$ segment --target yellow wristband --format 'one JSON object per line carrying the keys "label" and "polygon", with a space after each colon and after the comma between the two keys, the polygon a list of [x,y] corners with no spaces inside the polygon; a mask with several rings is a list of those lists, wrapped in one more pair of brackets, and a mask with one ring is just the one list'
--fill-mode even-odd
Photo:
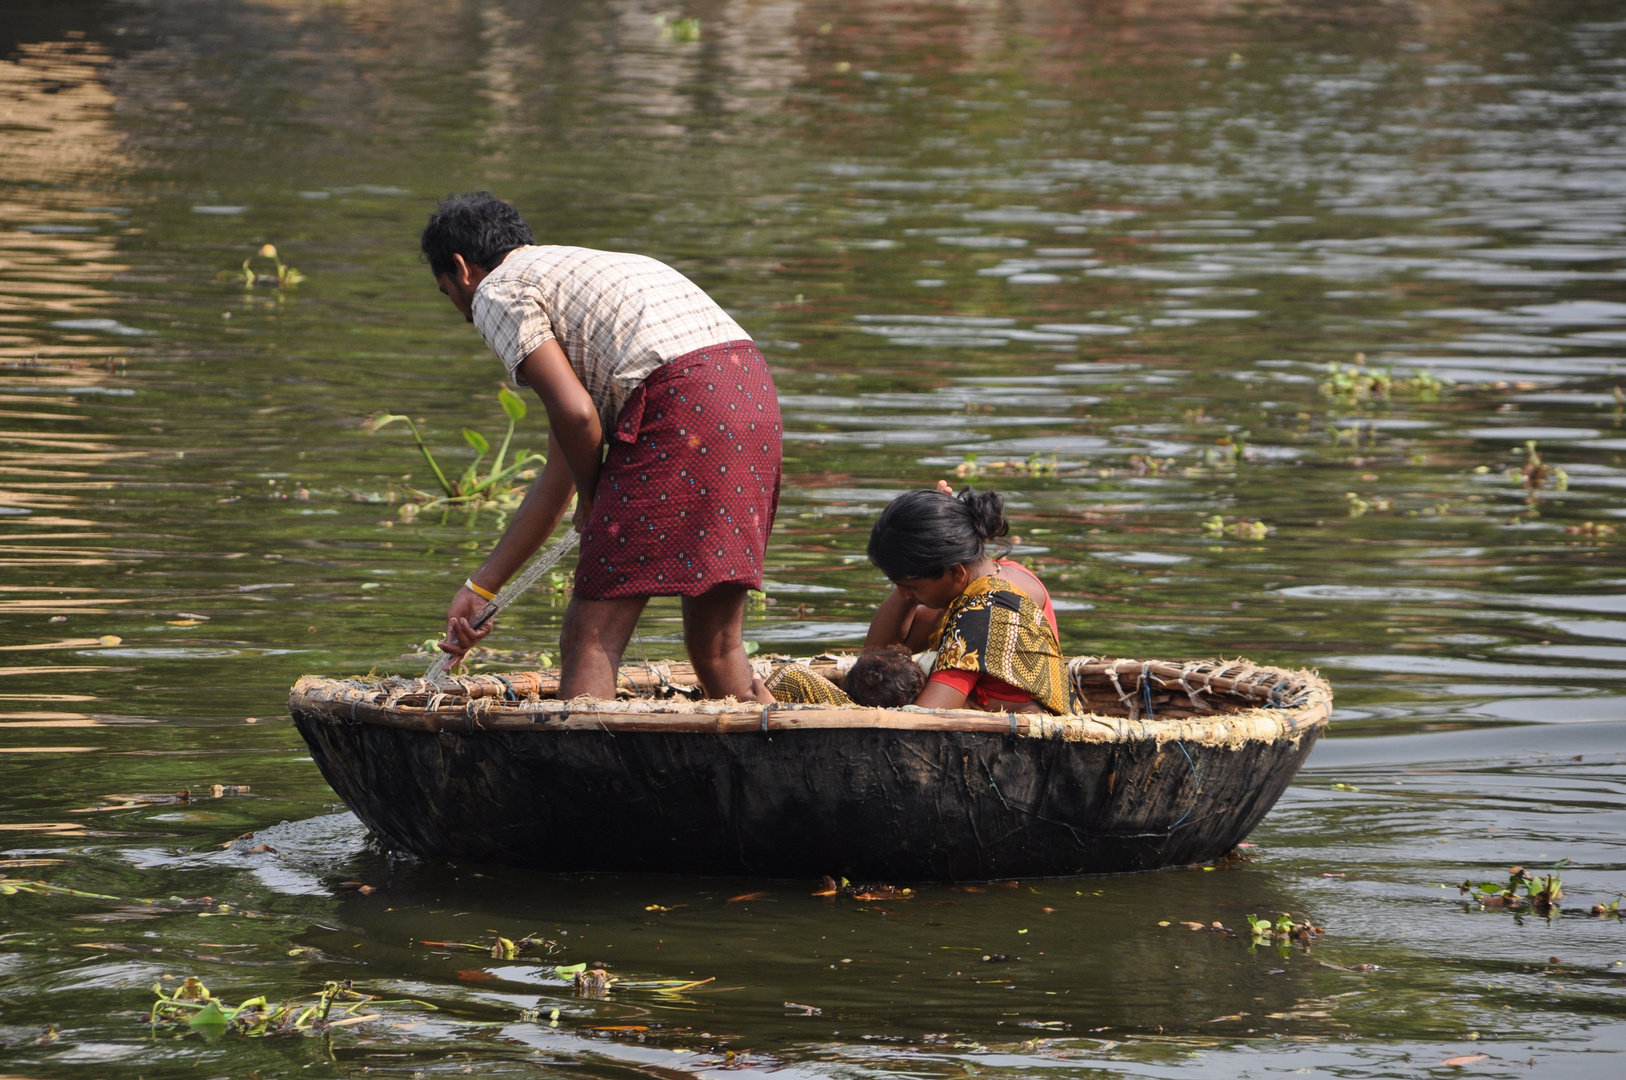
{"label": "yellow wristband", "polygon": [[478,596],[487,601],[494,601],[496,598],[496,593],[488,590],[477,584],[470,578],[465,581],[464,586]]}

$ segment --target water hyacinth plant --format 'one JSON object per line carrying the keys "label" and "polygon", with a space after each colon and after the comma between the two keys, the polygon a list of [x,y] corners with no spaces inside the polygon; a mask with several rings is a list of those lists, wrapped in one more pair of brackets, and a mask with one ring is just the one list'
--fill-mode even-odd
{"label": "water hyacinth plant", "polygon": [[[281,289],[291,288],[305,280],[305,276],[297,269],[283,263],[274,244],[266,243],[261,246],[255,254],[245,258],[239,271],[224,271],[218,276],[221,281],[239,280],[246,289],[252,289],[257,285],[266,285]],[[259,273],[251,266],[255,257],[270,259],[273,264],[273,272],[264,274]]]}
{"label": "water hyacinth plant", "polygon": [[319,1034],[332,1029],[382,1019],[382,1013],[360,1011],[377,1007],[409,1004],[432,1010],[435,1005],[414,999],[386,999],[355,990],[350,980],[327,982],[320,993],[307,998],[273,1004],[263,995],[254,996],[233,1007],[216,998],[197,977],[188,977],[171,993],[166,993],[161,981],[151,988],[157,999],[151,1009],[149,1023],[155,1028],[164,1023],[179,1023],[213,1041],[231,1030],[250,1037],[284,1033]]}
{"label": "water hyacinth plant", "polygon": [[1561,467],[1544,462],[1535,440],[1526,440],[1524,450],[1526,462],[1522,468],[1506,470],[1508,479],[1522,486],[1532,501],[1543,488],[1549,486],[1561,492],[1568,490],[1569,475]]}
{"label": "water hyacinth plant", "polygon": [[1246,918],[1252,939],[1249,948],[1250,952],[1263,943],[1274,943],[1281,955],[1287,955],[1291,945],[1295,941],[1307,946],[1324,935],[1323,929],[1305,920],[1295,920],[1291,913],[1283,912],[1274,920],[1249,914]]}
{"label": "water hyacinth plant", "polygon": [[1391,399],[1401,394],[1411,394],[1423,401],[1437,401],[1452,384],[1424,369],[1417,369],[1411,377],[1396,377],[1392,368],[1370,369],[1366,367],[1364,353],[1355,353],[1355,364],[1346,367],[1336,362],[1329,363],[1318,388],[1323,395],[1348,403],[1356,403],[1379,399]]}
{"label": "water hyacinth plant", "polygon": [[666,14],[656,14],[653,18],[653,24],[661,37],[679,43],[693,43],[700,41],[701,29],[701,19],[692,17],[673,17]]}
{"label": "water hyacinth plant", "polygon": [[499,388],[498,400],[508,419],[508,427],[492,463],[482,476],[480,466],[490,452],[490,443],[484,436],[470,428],[462,429],[463,439],[478,454],[455,482],[450,480],[426,444],[415,422],[404,414],[380,414],[367,421],[364,429],[374,432],[398,422],[406,424],[442,491],[439,495],[413,490],[414,501],[402,507],[402,518],[412,520],[420,511],[444,507],[461,507],[477,511],[489,506],[505,510],[516,504],[521,494],[519,486],[510,482],[534,476],[533,468],[545,465],[546,457],[520,450],[508,464],[508,453],[518,422],[527,416],[527,406],[519,396],[505,386]]}
{"label": "water hyacinth plant", "polygon": [[1553,865],[1551,871],[1544,875],[1533,874],[1520,865],[1509,868],[1507,883],[1463,881],[1458,887],[1463,897],[1477,901],[1483,909],[1503,909],[1513,911],[1531,911],[1538,915],[1549,916],[1557,911],[1557,902],[1564,896],[1559,872],[1571,861],[1566,858]]}

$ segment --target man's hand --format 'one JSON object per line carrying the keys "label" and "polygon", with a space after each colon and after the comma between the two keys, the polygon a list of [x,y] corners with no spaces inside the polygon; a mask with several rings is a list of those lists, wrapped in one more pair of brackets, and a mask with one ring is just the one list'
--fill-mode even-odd
{"label": "man's hand", "polygon": [[583,533],[592,513],[593,503],[590,498],[584,498],[578,493],[575,511],[572,516],[572,528],[579,534]]}
{"label": "man's hand", "polygon": [[464,586],[455,595],[448,611],[447,620],[446,639],[438,646],[445,652],[459,659],[465,655],[467,651],[492,632],[496,622],[494,618],[477,629],[472,624],[488,602]]}

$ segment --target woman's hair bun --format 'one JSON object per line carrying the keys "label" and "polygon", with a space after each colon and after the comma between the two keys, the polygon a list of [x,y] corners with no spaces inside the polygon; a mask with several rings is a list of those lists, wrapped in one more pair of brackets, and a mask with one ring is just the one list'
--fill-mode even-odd
{"label": "woman's hair bun", "polygon": [[967,509],[973,529],[982,540],[987,541],[1008,535],[1011,527],[1004,515],[1004,499],[998,492],[979,492],[969,485],[955,496]]}
{"label": "woman's hair bun", "polygon": [[[937,489],[918,489],[902,493],[883,509],[872,528],[867,550],[870,561],[893,582],[939,577],[950,566],[975,564],[988,553],[989,542],[1008,535],[1010,527],[1004,516],[1004,499],[995,492],[978,492],[968,487],[956,495]],[[1009,540],[996,545],[1001,556],[1010,550]]]}

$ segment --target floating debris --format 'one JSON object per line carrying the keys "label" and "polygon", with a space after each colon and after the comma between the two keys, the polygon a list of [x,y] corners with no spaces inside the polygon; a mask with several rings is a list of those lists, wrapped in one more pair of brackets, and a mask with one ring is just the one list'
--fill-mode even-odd
{"label": "floating debris", "polygon": [[833,897],[842,896],[861,901],[908,901],[916,896],[914,889],[883,884],[873,885],[855,885],[846,878],[841,878],[839,884],[834,878],[827,876],[822,879],[823,888],[810,895],[817,897]]}
{"label": "floating debris", "polygon": [[[489,945],[465,942],[420,940],[419,944],[434,947],[459,949],[488,954],[495,959],[513,960],[528,954],[550,955],[558,949],[557,942],[532,934],[516,939],[511,939],[491,931],[495,940]],[[568,979],[578,970],[585,970],[585,964],[572,969],[556,968],[559,978]]]}
{"label": "floating debris", "polygon": [[1387,497],[1374,495],[1370,498],[1365,498],[1355,492],[1346,492],[1344,497],[1347,505],[1347,515],[1352,518],[1361,517],[1370,512],[1389,512],[1393,510],[1393,501]]}
{"label": "floating debris", "polygon": [[1521,468],[1508,470],[1506,476],[1511,481],[1520,484],[1532,501],[1544,487],[1550,486],[1559,492],[1568,491],[1569,475],[1562,467],[1546,464],[1539,453],[1537,440],[1526,440],[1524,450],[1526,462]]}
{"label": "floating debris", "polygon": [[0,896],[9,896],[23,894],[46,896],[68,896],[80,898],[119,901],[119,897],[79,890],[42,881],[14,879],[0,873]]}
{"label": "floating debris", "polygon": [[606,998],[611,984],[617,979],[602,968],[592,968],[575,973],[574,979],[574,989],[579,996],[596,999]]}

